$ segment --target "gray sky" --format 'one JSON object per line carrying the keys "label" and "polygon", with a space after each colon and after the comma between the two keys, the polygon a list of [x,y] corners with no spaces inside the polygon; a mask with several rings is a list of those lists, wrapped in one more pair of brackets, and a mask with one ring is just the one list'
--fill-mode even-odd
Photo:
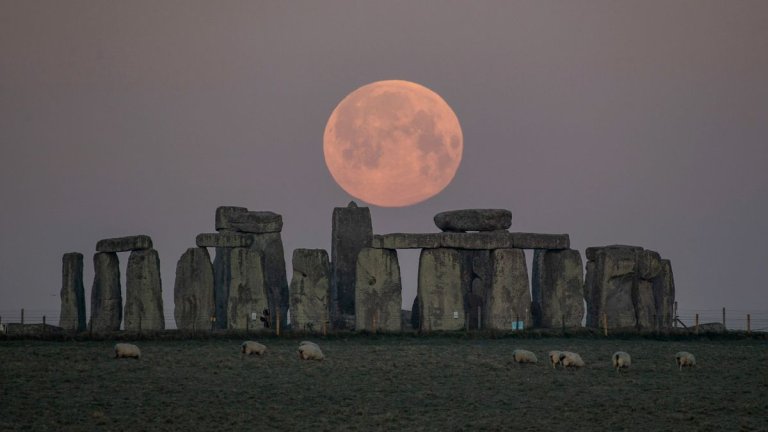
{"label": "gray sky", "polygon": [[[768,249],[768,1],[420,1],[80,2],[0,0],[0,312],[20,309],[58,311],[62,253],[76,251],[84,253],[86,296],[90,299],[92,256],[98,239],[137,234],[150,234],[160,254],[166,314],[171,314],[176,261],[200,232],[213,232],[215,207],[223,204],[282,213],[287,260],[295,248],[330,248],[331,211],[352,199],[332,179],[323,161],[322,138],[326,120],[344,95],[364,84],[388,78],[415,81],[439,93],[453,108],[463,127],[465,156],[452,183],[438,196],[409,208],[372,208],[374,232],[437,232],[431,217],[440,211],[463,208],[507,208],[513,212],[512,231],[569,233],[574,249],[617,243],[646,246],[672,261],[680,309],[768,310],[765,276]],[[406,304],[415,294],[418,252],[400,253]],[[124,271],[128,254],[120,254]]]}

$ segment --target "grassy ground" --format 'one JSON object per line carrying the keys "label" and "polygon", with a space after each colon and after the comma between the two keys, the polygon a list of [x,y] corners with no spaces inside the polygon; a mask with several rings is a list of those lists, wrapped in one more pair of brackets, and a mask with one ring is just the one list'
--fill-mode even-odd
{"label": "grassy ground", "polygon": [[[765,340],[713,340],[665,341],[641,339],[551,338],[529,339],[473,339],[446,337],[387,337],[316,339],[328,358],[323,362],[301,362],[296,357],[297,339],[266,339],[266,356],[241,359],[238,339],[138,341],[143,355],[142,360],[112,359],[112,341],[0,341],[0,430],[58,431],[63,430],[299,430],[453,430],[643,430],[647,431],[768,430],[768,345]],[[565,349],[581,353],[588,366],[582,370],[554,370],[546,363],[545,352],[551,349]],[[619,375],[610,367],[610,355],[618,349],[632,354],[632,369]],[[530,349],[540,357],[537,365],[518,366],[509,359],[514,348]],[[678,371],[673,356],[679,350],[694,352],[700,365],[695,369]]]}

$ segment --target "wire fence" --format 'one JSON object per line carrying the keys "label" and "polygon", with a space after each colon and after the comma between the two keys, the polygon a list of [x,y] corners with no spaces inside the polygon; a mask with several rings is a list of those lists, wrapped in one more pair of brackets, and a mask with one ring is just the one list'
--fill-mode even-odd
{"label": "wire fence", "polygon": [[[332,318],[327,314],[312,314],[304,313],[292,315],[290,309],[286,317],[281,317],[279,312],[271,317],[261,312],[249,312],[235,320],[231,320],[225,325],[217,321],[214,315],[186,317],[177,320],[173,313],[167,311],[160,320],[143,317],[138,319],[115,319],[110,323],[87,321],[85,331],[95,332],[110,331],[139,331],[178,330],[202,332],[209,331],[235,330],[251,332],[267,331],[279,334],[283,332],[324,334],[337,330],[379,331],[446,330],[526,330],[532,328],[533,321],[530,315],[521,316],[513,313],[483,315],[483,310],[475,312],[430,313],[423,317],[410,311],[401,311],[400,315],[376,313],[368,314],[356,321],[354,316]],[[768,311],[720,308],[716,309],[679,309],[672,319],[672,327],[693,331],[729,331],[768,332]],[[42,328],[57,328],[60,324],[60,310],[24,309],[13,310],[0,310],[0,333],[5,333],[8,328],[20,325],[36,325]],[[583,327],[584,321],[578,324],[567,323],[564,318],[562,328]],[[551,328],[560,326],[556,323],[545,326]],[[609,317],[607,327],[612,327]],[[599,327],[603,327],[602,320]]]}

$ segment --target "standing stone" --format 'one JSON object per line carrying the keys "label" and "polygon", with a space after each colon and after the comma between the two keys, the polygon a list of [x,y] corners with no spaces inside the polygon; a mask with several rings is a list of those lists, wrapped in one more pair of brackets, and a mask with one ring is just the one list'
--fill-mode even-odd
{"label": "standing stone", "polygon": [[86,330],[85,299],[83,279],[83,256],[81,253],[73,252],[64,254],[62,260],[62,287],[60,292],[61,304],[61,309],[59,326],[65,330],[80,332]]}
{"label": "standing stone", "polygon": [[286,271],[284,249],[281,237],[281,233],[277,232],[269,233],[253,234],[254,240],[251,249],[258,251],[263,255],[264,264],[263,268],[269,303],[270,316],[272,321],[270,325],[274,327],[278,311],[280,316],[281,326],[285,327],[287,320],[287,315],[289,304],[289,292]]}
{"label": "standing stone", "polygon": [[256,250],[243,248],[234,248],[230,256],[231,274],[228,299],[227,318],[228,328],[241,330],[262,327],[257,317],[260,317],[264,309],[268,309],[268,300],[265,287],[264,256]]}
{"label": "standing stone", "polygon": [[399,264],[396,250],[364,248],[359,253],[356,266],[355,313],[355,329],[359,331],[365,330],[398,332],[402,330],[401,308],[402,298],[402,289]]}
{"label": "standing stone", "polygon": [[176,276],[174,288],[174,302],[175,306],[174,315],[176,325],[179,330],[209,330],[211,325],[209,318],[215,314],[214,295],[214,280],[212,263],[207,248],[189,248],[180,258],[176,267]]}
{"label": "standing stone", "polygon": [[291,325],[294,330],[320,330],[323,324],[329,322],[330,292],[330,267],[328,253],[322,249],[295,249],[292,256],[293,273],[290,285],[290,299]]}
{"label": "standing stone", "polygon": [[119,264],[117,254],[113,252],[99,252],[94,255],[94,280],[91,292],[91,329],[95,332],[119,331],[122,320],[122,300]]}
{"label": "standing stone", "polygon": [[632,301],[635,309],[636,317],[636,326],[639,329],[652,330],[658,328],[658,318],[656,310],[656,302],[654,294],[653,280],[657,278],[661,272],[661,259],[658,253],[650,250],[645,250],[638,252],[637,257],[638,266],[637,278],[632,295]]}
{"label": "standing stone", "polygon": [[354,321],[353,316],[355,312],[355,281],[356,261],[360,251],[364,248],[370,247],[373,236],[370,209],[366,207],[359,207],[353,200],[346,208],[338,207],[333,209],[332,222],[332,274],[331,283],[332,319],[337,327],[345,327]]}
{"label": "standing stone", "polygon": [[675,291],[673,275],[670,260],[661,259],[661,270],[659,276],[653,280],[653,285],[654,295],[656,302],[656,312],[658,316],[658,321],[661,328],[671,328],[673,324],[674,305]]}
{"label": "standing stone", "polygon": [[132,251],[129,257],[126,273],[125,327],[126,331],[161,330],[165,329],[160,271],[160,264],[158,252],[153,249]]}
{"label": "standing stone", "polygon": [[414,299],[411,310],[411,326],[413,330],[419,330],[421,327],[421,315],[420,317],[421,309],[419,299],[417,294]]}
{"label": "standing stone", "polygon": [[485,322],[486,328],[497,330],[511,330],[513,322],[523,322],[523,328],[528,328],[532,325],[531,310],[530,312],[531,298],[526,261],[523,250],[517,249],[498,249],[491,252],[492,274],[492,283],[486,297],[487,311]]}
{"label": "standing stone", "polygon": [[421,251],[418,275],[418,295],[420,306],[421,331],[459,330],[464,328],[465,321],[461,282],[461,257],[458,251],[451,249],[425,249]]}
{"label": "standing stone", "polygon": [[468,329],[478,329],[483,327],[482,323],[486,322],[488,317],[486,299],[491,287],[492,274],[490,256],[491,250],[460,250],[459,252],[462,261],[461,266],[461,276],[462,294],[464,301],[464,309],[466,316],[469,320],[468,325]]}
{"label": "standing stone", "polygon": [[232,278],[231,271],[231,258],[234,248],[222,247],[215,248],[215,256],[213,264],[214,278],[214,295],[215,317],[214,327],[218,329],[224,329],[228,328],[227,317],[229,290]]}
{"label": "standing stone", "polygon": [[532,286],[532,304],[534,325],[544,328],[580,327],[584,314],[583,283],[582,262],[580,253],[575,250],[567,249],[565,250],[538,250],[534,251]]}

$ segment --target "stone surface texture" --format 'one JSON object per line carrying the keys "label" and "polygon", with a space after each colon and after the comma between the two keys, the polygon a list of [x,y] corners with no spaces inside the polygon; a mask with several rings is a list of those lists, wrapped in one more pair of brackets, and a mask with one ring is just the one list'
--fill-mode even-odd
{"label": "stone surface texture", "polygon": [[507,230],[511,225],[512,215],[509,210],[499,209],[465,209],[463,210],[458,210],[442,212],[434,216],[434,221],[437,227],[443,231],[455,232],[478,231],[488,231]]}
{"label": "stone surface texture", "polygon": [[215,317],[214,328],[219,329],[224,329],[228,328],[227,318],[229,291],[232,277],[231,270],[231,258],[235,248],[221,247],[215,249],[215,255],[213,263],[214,279],[214,295]]}
{"label": "stone surface texture", "polygon": [[89,327],[94,333],[119,331],[122,320],[122,299],[119,263],[116,253],[112,252],[99,252],[94,255],[94,280],[91,291],[91,314]]}
{"label": "stone surface texture", "polygon": [[227,305],[227,327],[231,329],[244,330],[248,329],[255,330],[263,327],[259,319],[263,311],[269,307],[267,292],[265,286],[264,257],[262,253],[256,250],[245,248],[234,248],[230,256],[230,274]]}
{"label": "stone surface texture", "polygon": [[104,239],[97,242],[96,249],[97,252],[121,252],[151,249],[153,246],[151,238],[146,235],[138,235],[134,236],[130,236],[117,238]]}
{"label": "stone surface texture", "polygon": [[281,326],[285,327],[287,320],[287,315],[289,304],[289,295],[284,250],[281,233],[276,232],[272,233],[253,234],[254,240],[251,249],[258,251],[263,255],[264,265],[264,273],[265,281],[269,303],[270,316],[272,321],[270,325],[274,328],[277,317],[280,317]]}
{"label": "stone surface texture", "polygon": [[238,232],[259,234],[266,233],[282,232],[283,223],[281,215],[270,211],[248,211],[246,212],[240,212],[233,215],[229,223],[230,228]]}
{"label": "stone surface texture", "polygon": [[85,300],[83,276],[83,256],[81,253],[74,252],[64,254],[62,260],[62,287],[60,293],[61,305],[59,326],[64,330],[80,332],[86,330],[86,319]]}
{"label": "stone surface texture", "polygon": [[196,245],[199,247],[209,247],[220,248],[227,247],[231,248],[240,247],[250,247],[254,241],[253,235],[230,232],[223,232],[221,233],[206,233],[198,234],[196,238]]}
{"label": "stone surface texture", "polygon": [[462,258],[459,252],[454,249],[425,249],[421,251],[418,275],[418,290],[421,330],[426,332],[463,329],[465,325],[465,314],[461,283],[461,270]]}
{"label": "stone surface texture", "polygon": [[490,257],[490,250],[459,250],[461,261],[461,284],[465,315],[469,321],[465,325],[470,329],[480,329],[485,327],[484,323],[488,317],[486,301],[487,293],[490,291],[492,275]]}
{"label": "stone surface texture", "polygon": [[174,290],[174,302],[175,306],[174,315],[176,325],[179,330],[207,330],[211,328],[210,316],[215,315],[213,266],[207,248],[188,248],[177,263]]}
{"label": "stone surface texture", "polygon": [[583,284],[584,277],[581,256],[577,250],[536,250],[534,254],[532,276],[532,315],[534,326],[543,328],[580,327],[584,314]]}
{"label": "stone surface texture", "polygon": [[355,304],[355,330],[360,331],[366,330],[373,331],[398,332],[402,330],[401,319],[402,288],[399,264],[396,250],[365,248],[359,252],[356,267]]}
{"label": "stone surface texture", "polygon": [[294,330],[319,331],[325,323],[330,322],[330,264],[327,251],[323,249],[295,249],[292,256],[293,275],[290,284],[290,301],[291,325]]}
{"label": "stone surface texture", "polygon": [[644,330],[656,330],[670,327],[672,323],[672,311],[674,300],[674,284],[669,260],[663,260],[658,253],[638,246],[614,245],[610,246],[588,248],[584,295],[587,302],[587,327],[602,327],[605,319],[609,328],[618,328]]}
{"label": "stone surface texture", "polygon": [[519,249],[566,249],[570,247],[569,235],[563,234],[511,233],[503,231],[494,231],[492,232],[458,233],[454,232],[420,234],[416,233],[394,233],[374,236],[371,246],[375,248],[394,249],[423,249],[444,248],[485,250],[518,248]]}
{"label": "stone surface texture", "polygon": [[364,248],[370,247],[373,236],[370,209],[366,207],[358,207],[353,201],[346,207],[340,207],[334,208],[332,218],[331,267],[332,271],[331,282],[331,314],[335,327],[346,327],[354,322],[355,304],[355,279],[356,263],[359,252]]}
{"label": "stone surface texture", "polygon": [[496,330],[511,330],[513,322],[522,321],[524,328],[530,328],[533,324],[530,310],[531,304],[531,298],[526,260],[523,250],[517,249],[498,249],[491,252],[492,282],[486,298],[488,312],[485,323],[486,328]]}
{"label": "stone surface texture", "polygon": [[159,255],[157,251],[153,249],[132,251],[130,255],[126,271],[126,297],[124,317],[124,327],[126,331],[165,330]]}
{"label": "stone surface texture", "polygon": [[216,209],[215,216],[215,227],[216,231],[234,231],[234,229],[231,225],[231,222],[236,215],[248,212],[248,209],[244,207],[230,206],[221,206]]}

